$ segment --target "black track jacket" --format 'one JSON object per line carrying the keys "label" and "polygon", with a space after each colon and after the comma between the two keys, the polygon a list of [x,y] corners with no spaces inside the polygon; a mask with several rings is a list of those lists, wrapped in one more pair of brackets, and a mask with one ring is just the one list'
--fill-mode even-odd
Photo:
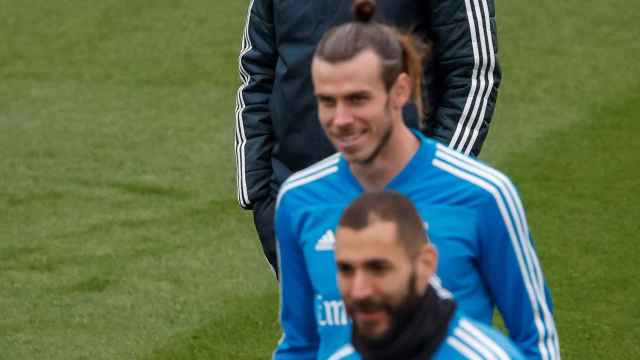
{"label": "black track jacket", "polygon": [[[310,72],[310,64],[315,46],[327,29],[351,20],[351,0],[252,0],[249,6],[240,55],[240,72],[241,84],[237,93],[235,139],[238,201],[243,208],[253,208],[254,203],[276,195],[280,184],[293,172],[304,168],[335,152],[320,126],[317,116]],[[497,47],[494,0],[377,0],[376,19],[404,30],[410,30],[422,38],[430,40],[434,47],[431,58],[425,66],[425,105],[429,111],[424,133],[463,153],[477,155],[487,134],[490,120],[494,110],[501,74],[497,59]],[[408,124],[416,123],[415,119],[407,119]]]}

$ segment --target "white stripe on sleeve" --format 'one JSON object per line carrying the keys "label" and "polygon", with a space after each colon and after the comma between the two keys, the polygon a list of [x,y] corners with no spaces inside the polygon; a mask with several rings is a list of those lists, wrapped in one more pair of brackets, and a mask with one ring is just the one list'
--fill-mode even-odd
{"label": "white stripe on sleeve", "polygon": [[249,26],[252,8],[255,0],[251,0],[246,17],[246,24],[243,32],[242,49],[239,58],[239,72],[241,84],[237,92],[235,114],[236,119],[235,130],[235,148],[236,164],[237,200],[242,207],[247,207],[250,203],[245,175],[246,171],[245,160],[245,154],[246,136],[244,130],[243,113],[246,106],[244,102],[243,94],[250,81],[250,77],[243,65],[243,58],[252,48],[251,41],[249,35]]}
{"label": "white stripe on sleeve", "polygon": [[502,174],[497,171],[461,155],[442,146],[438,146],[433,165],[458,177],[466,180],[484,189],[493,196],[501,214],[509,235],[530,301],[535,324],[539,335],[538,347],[543,359],[553,359],[557,357],[558,347],[555,325],[548,306],[545,295],[542,274],[537,257],[530,241],[523,208],[515,189],[509,180]]}
{"label": "white stripe on sleeve", "polygon": [[486,110],[488,100],[495,81],[493,74],[495,67],[495,50],[491,34],[491,29],[487,0],[465,0],[465,5],[470,31],[474,60],[474,65],[470,81],[470,89],[461,115],[449,146],[454,149],[467,155],[471,152],[480,130]]}

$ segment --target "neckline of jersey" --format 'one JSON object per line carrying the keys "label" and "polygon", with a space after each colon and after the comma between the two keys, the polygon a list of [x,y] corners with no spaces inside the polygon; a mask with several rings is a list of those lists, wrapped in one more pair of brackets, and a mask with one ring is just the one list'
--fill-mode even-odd
{"label": "neckline of jersey", "polygon": [[[427,164],[430,164],[435,152],[435,144],[431,143],[422,133],[415,129],[410,129],[413,134],[419,140],[420,144],[418,149],[409,162],[384,188],[386,190],[391,189],[395,189],[402,185],[408,179],[415,178],[414,174],[416,171],[425,170],[428,168]],[[338,167],[341,173],[345,174],[346,180],[360,192],[364,192],[364,189],[356,177],[352,173],[348,163],[342,155],[339,157]]]}

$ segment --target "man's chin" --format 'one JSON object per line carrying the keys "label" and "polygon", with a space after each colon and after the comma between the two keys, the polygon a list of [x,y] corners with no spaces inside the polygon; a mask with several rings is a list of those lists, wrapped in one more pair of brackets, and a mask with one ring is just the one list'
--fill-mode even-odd
{"label": "man's chin", "polygon": [[389,324],[390,320],[387,313],[377,312],[376,313],[356,315],[355,323],[358,335],[367,340],[374,341],[383,338],[387,333],[390,326]]}
{"label": "man's chin", "polygon": [[341,151],[344,158],[349,164],[361,165],[368,165],[372,163],[374,158],[368,154],[363,151],[353,152]]}
{"label": "man's chin", "polygon": [[358,155],[358,154],[353,153],[341,152],[345,160],[350,164],[360,164],[364,162],[361,159]]}
{"label": "man's chin", "polygon": [[363,340],[367,342],[374,342],[384,338],[387,333],[387,329],[383,329],[364,325],[358,327],[357,332],[359,337]]}

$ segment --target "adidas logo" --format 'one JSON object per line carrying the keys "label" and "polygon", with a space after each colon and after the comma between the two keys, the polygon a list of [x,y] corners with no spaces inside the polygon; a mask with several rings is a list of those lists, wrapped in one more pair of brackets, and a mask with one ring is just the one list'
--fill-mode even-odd
{"label": "adidas logo", "polygon": [[334,250],[335,242],[335,236],[333,231],[331,230],[327,230],[323,235],[317,242],[315,248],[316,251],[332,251]]}

